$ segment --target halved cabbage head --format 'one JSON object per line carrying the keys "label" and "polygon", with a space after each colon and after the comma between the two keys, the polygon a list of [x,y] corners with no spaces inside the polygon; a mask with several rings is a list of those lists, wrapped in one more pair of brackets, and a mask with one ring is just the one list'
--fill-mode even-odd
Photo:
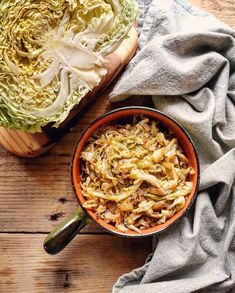
{"label": "halved cabbage head", "polygon": [[67,117],[71,109],[80,102],[83,97],[100,82],[101,78],[106,74],[106,63],[105,56],[113,51],[130,29],[138,16],[138,8],[135,0],[54,0],[50,1],[34,0],[1,0],[0,5],[0,125],[9,128],[33,132],[41,131],[41,128],[51,122],[56,128]]}

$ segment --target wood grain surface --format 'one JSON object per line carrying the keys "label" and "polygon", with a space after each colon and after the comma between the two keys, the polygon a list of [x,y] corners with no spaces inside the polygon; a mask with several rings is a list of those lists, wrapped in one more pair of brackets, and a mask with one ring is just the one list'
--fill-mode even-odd
{"label": "wood grain surface", "polygon": [[192,0],[188,1],[190,2],[196,6],[202,8],[206,11],[211,13],[219,19],[229,25],[233,28],[235,28],[235,1],[233,0]]}
{"label": "wood grain surface", "polygon": [[0,252],[1,258],[0,277],[0,292],[5,293],[23,293],[27,292],[40,293],[57,293],[64,292],[89,293],[93,292],[98,293],[110,292],[113,284],[122,273],[128,272],[137,266],[141,266],[144,262],[150,249],[150,242],[146,239],[128,239],[119,238],[114,236],[102,235],[97,236],[93,235],[80,235],[71,243],[69,247],[58,255],[54,256],[46,255],[42,248],[42,244],[44,239],[44,235],[25,235],[21,234],[17,235],[0,234]]}
{"label": "wood grain surface", "polygon": [[[93,224],[85,228],[61,254],[54,256],[49,256],[43,251],[42,246],[43,241],[48,232],[76,208],[77,203],[70,184],[70,161],[75,144],[82,132],[94,118],[110,109],[128,105],[142,104],[151,106],[151,100],[147,97],[137,101],[133,98],[126,102],[110,105],[106,94],[101,97],[83,116],[77,125],[51,150],[41,157],[34,159],[24,159],[13,156],[0,147],[0,292],[9,293],[16,292],[29,293],[55,293],[59,292],[102,293],[111,292],[112,285],[120,275],[133,269],[143,264],[146,257],[151,250],[151,238],[141,239],[127,239],[109,235]],[[191,0],[192,3],[210,12],[214,13],[217,17],[231,26],[235,28],[235,0]]]}

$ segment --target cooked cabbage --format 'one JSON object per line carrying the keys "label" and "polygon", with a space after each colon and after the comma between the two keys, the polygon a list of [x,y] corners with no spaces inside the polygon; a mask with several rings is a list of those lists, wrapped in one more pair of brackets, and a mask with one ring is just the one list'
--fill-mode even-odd
{"label": "cooked cabbage", "polygon": [[42,127],[51,122],[56,128],[67,117],[71,109],[92,89],[98,84],[107,71],[105,56],[113,51],[130,29],[138,16],[138,9],[135,0],[54,0],[50,1],[34,0],[1,0],[0,5],[0,125],[9,128],[33,132],[40,131]]}
{"label": "cooked cabbage", "polygon": [[139,233],[143,230],[164,223],[178,211],[184,207],[188,196],[192,190],[191,176],[195,173],[189,162],[173,134],[167,130],[161,131],[161,125],[157,122],[147,117],[134,116],[132,123],[103,126],[90,138],[81,155],[81,181],[82,193],[86,200],[84,204],[84,207],[96,213],[96,216],[113,225],[122,232],[127,232],[131,230]]}

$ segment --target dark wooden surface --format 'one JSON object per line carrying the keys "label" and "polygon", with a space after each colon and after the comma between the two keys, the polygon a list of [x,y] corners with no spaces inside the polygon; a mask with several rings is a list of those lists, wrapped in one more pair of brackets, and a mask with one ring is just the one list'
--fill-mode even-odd
{"label": "dark wooden surface", "polygon": [[[109,235],[93,223],[85,228],[61,254],[54,256],[47,255],[42,248],[43,241],[50,230],[73,211],[76,207],[77,203],[70,184],[70,162],[75,144],[82,132],[94,118],[112,108],[116,108],[120,106],[142,104],[151,106],[151,101],[147,98],[137,101],[133,99],[123,103],[112,105],[108,102],[107,95],[103,95],[85,114],[74,129],[66,134],[54,148],[41,157],[34,159],[24,159],[13,156],[0,147],[0,292],[7,293],[19,292],[46,293],[68,292],[91,293],[102,293],[111,292],[112,285],[120,275],[142,265],[151,249],[151,238],[139,239],[127,239]],[[235,0],[190,0],[194,4],[211,12],[231,26],[235,28]]]}

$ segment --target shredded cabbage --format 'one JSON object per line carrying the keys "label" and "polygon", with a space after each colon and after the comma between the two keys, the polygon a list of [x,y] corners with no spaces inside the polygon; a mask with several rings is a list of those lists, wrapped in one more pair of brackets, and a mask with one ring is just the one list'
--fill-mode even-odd
{"label": "shredded cabbage", "polygon": [[192,190],[192,184],[191,179],[194,171],[173,134],[162,127],[161,124],[149,118],[135,115],[130,123],[110,125],[106,125],[98,129],[94,135],[90,138],[81,155],[81,181],[82,193],[86,200],[83,206],[95,212],[98,217],[113,225],[122,232],[127,232],[131,230],[138,232],[165,222],[185,206],[187,198]]}
{"label": "shredded cabbage", "polygon": [[107,63],[105,56],[115,49],[128,32],[138,16],[138,9],[135,0],[54,0],[50,1],[34,0],[1,0],[0,5],[0,125],[9,128],[33,132],[40,131],[42,127],[51,122],[56,128],[68,115],[71,109],[80,102],[83,97],[100,82],[101,78],[107,73],[106,67]]}

